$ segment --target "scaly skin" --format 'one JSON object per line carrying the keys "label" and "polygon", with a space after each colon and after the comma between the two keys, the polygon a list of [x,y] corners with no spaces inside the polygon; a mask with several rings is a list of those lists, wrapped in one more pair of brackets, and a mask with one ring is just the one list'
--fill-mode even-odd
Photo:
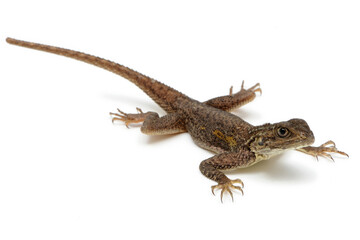
{"label": "scaly skin", "polygon": [[[349,156],[345,153],[337,150],[333,141],[329,141],[318,147],[309,146],[314,142],[314,136],[307,123],[301,119],[296,119],[272,124],[268,123],[260,126],[253,126],[237,116],[230,113],[230,111],[252,101],[256,96],[256,92],[262,92],[258,84],[246,90],[243,83],[239,92],[234,93],[231,86],[229,95],[214,98],[202,103],[193,99],[166,85],[122,65],[94,56],[76,51],[9,38],[5,40],[11,44],[56,54],[79,60],[105,69],[121,76],[132,82],[140,88],[169,114],[161,117],[155,112],[149,112],[143,113],[140,108],[136,114],[127,114],[118,109],[118,113],[111,113],[114,121],[124,121],[126,126],[132,123],[143,123],[141,129],[143,133],[150,135],[160,135],[187,132],[191,135],[195,143],[204,148],[213,151],[216,155],[201,162],[199,167],[202,174],[219,184],[211,187],[213,194],[215,189],[221,189],[221,202],[226,191],[233,198],[232,189],[237,189],[243,193],[243,183],[240,179],[230,180],[221,170],[249,167],[254,164],[290,149],[297,150],[316,157],[321,156],[332,159],[331,152]],[[236,182],[239,186],[235,186]]]}

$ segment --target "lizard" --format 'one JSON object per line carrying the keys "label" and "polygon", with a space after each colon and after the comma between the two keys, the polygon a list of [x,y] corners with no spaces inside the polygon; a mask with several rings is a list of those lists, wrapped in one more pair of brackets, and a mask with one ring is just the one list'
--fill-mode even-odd
{"label": "lizard", "polygon": [[259,83],[245,90],[243,81],[240,91],[233,93],[232,86],[228,95],[213,98],[204,102],[198,101],[156,80],[117,63],[95,56],[72,50],[10,38],[6,38],[7,43],[64,56],[94,65],[119,75],[133,83],[142,90],[165,111],[166,115],[160,117],[158,113],[149,111],[145,112],[138,108],[136,113],[128,114],[119,110],[115,113],[110,113],[113,121],[123,121],[127,127],[133,123],[141,123],[141,132],[148,135],[167,135],[188,132],[197,145],[214,153],[215,155],[202,161],[199,166],[200,172],[206,177],[218,183],[210,188],[214,195],[214,190],[221,189],[220,196],[222,203],[224,193],[229,193],[233,201],[233,195],[232,191],[237,190],[243,194],[244,182],[239,179],[230,180],[223,171],[233,169],[249,167],[261,161],[266,160],[287,150],[296,150],[317,157],[323,157],[333,159],[331,154],[335,153],[350,157],[346,153],[338,150],[333,141],[328,141],[318,147],[312,146],[315,140],[314,134],[305,120],[296,118],[276,123],[268,123],[261,125],[255,126],[230,112],[256,99],[256,93],[262,93]]}

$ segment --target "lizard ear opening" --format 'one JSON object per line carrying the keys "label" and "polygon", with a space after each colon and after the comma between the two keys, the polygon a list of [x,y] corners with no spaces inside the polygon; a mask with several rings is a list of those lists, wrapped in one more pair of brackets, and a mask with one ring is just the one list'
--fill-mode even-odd
{"label": "lizard ear opening", "polygon": [[257,143],[258,143],[259,146],[263,146],[264,144],[262,136],[261,138],[259,138]]}
{"label": "lizard ear opening", "polygon": [[282,138],[288,137],[290,134],[290,132],[288,128],[282,127],[278,127],[280,128],[277,128],[276,132],[279,137]]}

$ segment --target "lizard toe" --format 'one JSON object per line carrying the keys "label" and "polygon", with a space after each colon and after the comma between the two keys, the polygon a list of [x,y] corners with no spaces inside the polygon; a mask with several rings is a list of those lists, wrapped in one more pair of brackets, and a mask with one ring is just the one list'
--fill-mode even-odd
{"label": "lizard toe", "polygon": [[[235,189],[241,192],[243,196],[244,193],[242,187],[243,189],[244,185],[243,182],[239,179],[234,179],[236,180],[231,180],[227,181],[227,182],[212,186],[211,189],[213,194],[215,195],[214,190],[219,189],[221,189],[220,198],[221,198],[221,202],[223,202],[223,196],[225,192],[229,193],[233,202],[234,198],[233,197],[232,189]],[[233,184],[237,183],[241,185],[242,186],[237,186]]]}

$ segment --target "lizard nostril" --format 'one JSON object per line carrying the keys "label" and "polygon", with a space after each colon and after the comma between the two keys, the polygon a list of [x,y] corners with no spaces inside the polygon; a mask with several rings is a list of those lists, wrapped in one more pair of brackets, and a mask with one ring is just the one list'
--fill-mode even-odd
{"label": "lizard nostril", "polygon": [[305,133],[300,133],[300,138],[304,139],[307,138],[307,134]]}

